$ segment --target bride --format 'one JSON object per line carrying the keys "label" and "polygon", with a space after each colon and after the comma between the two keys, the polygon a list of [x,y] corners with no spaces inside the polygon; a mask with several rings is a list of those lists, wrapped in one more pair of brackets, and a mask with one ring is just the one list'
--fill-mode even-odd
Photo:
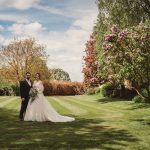
{"label": "bride", "polygon": [[28,105],[24,119],[24,121],[35,121],[42,122],[46,121],[57,122],[68,122],[73,121],[76,119],[67,116],[63,116],[57,113],[55,110],[49,103],[45,98],[43,94],[44,87],[41,80],[40,79],[40,75],[38,72],[36,75],[36,79],[33,84],[33,88],[34,88],[38,91],[37,94],[37,95],[34,101],[31,101],[31,98],[30,100],[28,104]]}

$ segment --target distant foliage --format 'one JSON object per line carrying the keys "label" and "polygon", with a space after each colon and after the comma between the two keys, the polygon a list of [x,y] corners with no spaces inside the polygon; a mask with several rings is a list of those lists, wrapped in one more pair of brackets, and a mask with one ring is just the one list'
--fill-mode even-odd
{"label": "distant foliage", "polygon": [[86,91],[87,96],[88,95],[92,95],[96,94],[95,89],[94,87],[89,87]]}
{"label": "distant foliage", "polygon": [[20,87],[17,85],[12,85],[11,87],[15,96],[20,96]]}
{"label": "distant foliage", "polygon": [[101,94],[101,90],[100,87],[88,87],[90,88],[86,89],[86,94],[88,95]]}
{"label": "distant foliage", "polygon": [[2,75],[0,71],[0,88],[8,87],[12,85],[12,82],[10,80],[6,80],[5,78],[6,77]]}
{"label": "distant foliage", "polygon": [[145,101],[145,99],[138,95],[136,96],[131,100],[134,101],[136,103],[144,103]]}
{"label": "distant foliage", "polygon": [[116,93],[113,92],[115,92],[115,88],[113,84],[108,82],[109,83],[105,83],[103,86],[102,84],[101,91],[102,96],[107,97],[114,97],[112,96]]}
{"label": "distant foliage", "polygon": [[0,78],[0,96],[5,96],[3,95],[7,96],[14,95],[14,91],[12,87],[13,83],[11,81],[7,80],[1,75]]}
{"label": "distant foliage", "polygon": [[44,87],[44,94],[45,96],[56,95],[80,95],[84,94],[84,87],[83,83],[77,82],[73,82],[57,81],[43,81]]}
{"label": "distant foliage", "polygon": [[0,88],[0,96],[10,96],[14,95],[14,91],[13,91],[12,87],[2,87],[4,88]]}
{"label": "distant foliage", "polygon": [[49,72],[50,74],[49,79],[52,80],[56,80],[67,81],[71,81],[68,73],[62,69],[57,68],[55,69],[50,69]]}

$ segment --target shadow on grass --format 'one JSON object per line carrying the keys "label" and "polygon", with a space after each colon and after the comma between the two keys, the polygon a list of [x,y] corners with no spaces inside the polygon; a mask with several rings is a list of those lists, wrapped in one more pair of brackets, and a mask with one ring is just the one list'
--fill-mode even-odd
{"label": "shadow on grass", "polygon": [[103,103],[115,102],[120,101],[132,101],[130,100],[117,98],[111,98],[103,97],[105,98],[101,98],[97,100],[98,102]]}
{"label": "shadow on grass", "polygon": [[19,149],[23,150],[34,149],[43,150],[50,149],[54,150],[61,149],[68,150],[75,149],[79,150],[86,149],[92,149],[92,148],[112,150],[118,150],[133,142],[139,141],[134,137],[126,130],[121,130],[113,128],[107,126],[99,125],[104,122],[101,120],[81,118],[73,122],[63,123],[55,123],[47,122],[43,123],[31,122],[22,122],[18,121],[18,112],[10,110],[4,109],[0,109],[0,129],[1,127],[0,134],[0,145],[1,149]]}
{"label": "shadow on grass", "polygon": [[145,109],[150,108],[150,104],[148,103],[133,103],[132,102],[131,107],[129,110],[141,109]]}
{"label": "shadow on grass", "polygon": [[132,119],[131,121],[139,122],[144,125],[148,125],[149,127],[150,123],[150,119],[149,118],[143,119],[139,118],[141,119]]}
{"label": "shadow on grass", "polygon": [[150,104],[148,103],[136,103],[131,100],[127,99],[112,98],[102,97],[104,98],[101,98],[97,100],[96,101],[102,104],[113,102],[120,102],[118,101],[126,102],[124,101],[128,102],[132,102],[130,103],[128,104],[132,107],[128,108],[128,110],[143,109],[150,108]]}

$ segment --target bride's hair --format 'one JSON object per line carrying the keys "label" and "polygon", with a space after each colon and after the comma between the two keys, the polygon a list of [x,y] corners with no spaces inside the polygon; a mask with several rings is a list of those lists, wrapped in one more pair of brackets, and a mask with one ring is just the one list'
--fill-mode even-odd
{"label": "bride's hair", "polygon": [[41,79],[41,77],[40,73],[37,73],[35,74],[39,76],[39,79]]}

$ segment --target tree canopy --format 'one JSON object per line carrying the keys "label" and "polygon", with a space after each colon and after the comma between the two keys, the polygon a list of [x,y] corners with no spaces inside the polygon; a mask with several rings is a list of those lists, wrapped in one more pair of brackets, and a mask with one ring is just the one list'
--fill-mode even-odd
{"label": "tree canopy", "polygon": [[71,80],[68,73],[62,69],[58,68],[53,68],[55,69],[50,69],[49,72],[50,74],[49,79],[52,80],[58,80],[67,81],[71,81]]}
{"label": "tree canopy", "polygon": [[48,68],[46,64],[46,61],[48,56],[45,51],[45,47],[37,42],[35,39],[31,38],[26,38],[28,39],[23,39],[21,40],[17,39],[13,39],[8,45],[1,47],[0,52],[0,58],[2,61],[1,65],[0,63],[0,67],[1,75],[2,75],[9,80],[11,80],[15,82],[17,82],[24,78],[24,76],[27,71],[32,72],[30,73],[34,75],[36,72],[40,72],[43,73],[43,78],[47,78],[48,74]]}

